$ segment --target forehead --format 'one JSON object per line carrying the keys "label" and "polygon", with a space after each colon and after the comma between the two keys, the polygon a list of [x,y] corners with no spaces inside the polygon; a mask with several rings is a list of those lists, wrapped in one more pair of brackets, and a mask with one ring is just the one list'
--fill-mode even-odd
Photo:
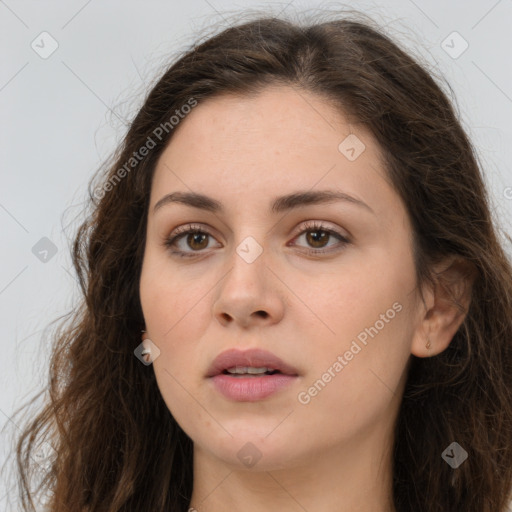
{"label": "forehead", "polygon": [[245,96],[223,95],[199,103],[176,127],[170,142],[158,161],[154,176],[152,206],[158,200],[160,195],[175,190],[201,192],[216,196],[222,201],[238,200],[239,204],[260,198],[266,205],[269,197],[298,189],[333,188],[358,196],[365,195],[365,203],[378,202],[376,195],[387,195],[384,200],[396,200],[396,195],[386,182],[379,145],[361,124],[351,124],[344,115],[330,103],[313,93],[291,87],[268,87],[257,95]]}
{"label": "forehead", "polygon": [[343,112],[315,94],[301,89],[285,86],[272,86],[249,96],[227,94],[204,100],[197,106],[181,121],[170,142],[170,146],[192,149],[201,154],[219,154],[230,150],[238,155],[242,149],[249,154],[258,154],[264,149],[262,157],[268,154],[275,156],[286,150],[292,150],[292,154],[303,155],[311,148],[337,150],[340,135],[347,135],[356,131],[364,138],[369,140],[370,136],[362,126],[349,123]]}

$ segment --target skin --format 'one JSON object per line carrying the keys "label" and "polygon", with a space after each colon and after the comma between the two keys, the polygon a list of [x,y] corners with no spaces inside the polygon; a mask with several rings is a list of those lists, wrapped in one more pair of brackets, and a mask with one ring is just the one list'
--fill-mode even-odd
{"label": "skin", "polygon": [[[194,442],[194,486],[190,507],[201,512],[281,510],[291,511],[393,512],[391,498],[391,451],[393,432],[411,354],[425,358],[445,350],[463,319],[438,288],[424,289],[425,304],[419,298],[411,246],[412,227],[402,201],[387,181],[377,142],[362,126],[351,124],[325,100],[309,92],[277,85],[251,97],[222,96],[200,103],[180,123],[156,167],[150,195],[146,242],[140,285],[140,296],[148,337],[161,351],[152,363],[161,394],[173,416]],[[216,391],[204,375],[217,354],[232,348],[265,348],[298,369],[299,376],[292,385],[258,402],[233,402]],[[276,216],[268,207],[275,196],[321,189],[340,190],[366,203],[373,211],[349,202],[309,205]],[[312,386],[348,350],[361,332],[374,325],[396,302],[402,307],[361,349],[306,405],[297,396]],[[200,192],[222,202],[225,213],[214,213],[177,203],[169,204],[152,213],[156,202],[169,192]],[[176,247],[196,256],[181,259],[163,244],[178,226],[198,223],[210,236],[202,242],[183,236]],[[316,243],[303,223],[314,220],[350,239],[344,246],[334,235]],[[367,148],[352,162],[337,147],[349,134],[355,134]],[[236,248],[251,235],[264,251],[250,264],[236,252]],[[262,458],[249,469],[236,454],[250,441]],[[308,248],[330,251],[322,255],[308,256]]]}

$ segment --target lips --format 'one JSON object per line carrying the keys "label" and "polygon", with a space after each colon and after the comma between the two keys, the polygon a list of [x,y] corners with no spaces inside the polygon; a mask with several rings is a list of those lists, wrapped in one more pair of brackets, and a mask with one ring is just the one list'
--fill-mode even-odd
{"label": "lips", "polygon": [[282,374],[287,375],[297,376],[299,371],[278,357],[270,352],[260,349],[250,349],[245,351],[241,351],[236,349],[229,349],[218,355],[209,367],[206,377],[213,377],[222,373],[229,368],[237,367],[253,367],[260,368],[265,367],[277,370]]}

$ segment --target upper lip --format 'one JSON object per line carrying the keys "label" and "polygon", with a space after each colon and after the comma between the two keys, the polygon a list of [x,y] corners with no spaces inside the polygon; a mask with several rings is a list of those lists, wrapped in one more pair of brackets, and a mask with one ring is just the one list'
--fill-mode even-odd
{"label": "upper lip", "polygon": [[272,353],[262,349],[250,349],[243,351],[236,349],[230,349],[223,352],[216,357],[210,366],[207,373],[207,377],[211,377],[222,373],[223,371],[236,366],[245,367],[265,367],[280,371],[281,373],[289,375],[298,375],[297,370]]}

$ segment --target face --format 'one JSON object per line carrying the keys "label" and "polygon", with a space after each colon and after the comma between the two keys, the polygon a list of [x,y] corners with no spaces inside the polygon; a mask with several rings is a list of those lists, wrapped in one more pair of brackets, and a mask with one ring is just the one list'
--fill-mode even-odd
{"label": "face", "polygon": [[[148,336],[161,352],[152,364],[161,394],[175,419],[194,442],[195,449],[230,466],[243,467],[244,449],[260,457],[257,467],[268,470],[298,465],[344,446],[355,446],[365,439],[384,440],[397,413],[413,335],[419,317],[410,224],[403,204],[386,179],[377,143],[361,126],[349,124],[343,115],[315,94],[286,87],[269,88],[253,97],[222,96],[197,105],[181,122],[157,164],[151,190],[146,242],[140,285],[140,296]],[[285,385],[263,399],[254,394],[236,398],[224,395],[207,373],[214,359],[228,348],[243,351],[254,348],[269,351],[294,369],[296,376],[283,379]],[[153,210],[162,197],[174,192],[203,194],[216,203],[219,208],[204,208],[205,202],[170,201]],[[272,208],[278,198],[301,193],[310,194],[311,201],[280,201]],[[323,191],[341,195],[326,202],[313,195]],[[224,381],[244,380],[268,378],[223,376]],[[200,232],[187,235],[188,227]],[[258,388],[249,382],[247,389]]]}

